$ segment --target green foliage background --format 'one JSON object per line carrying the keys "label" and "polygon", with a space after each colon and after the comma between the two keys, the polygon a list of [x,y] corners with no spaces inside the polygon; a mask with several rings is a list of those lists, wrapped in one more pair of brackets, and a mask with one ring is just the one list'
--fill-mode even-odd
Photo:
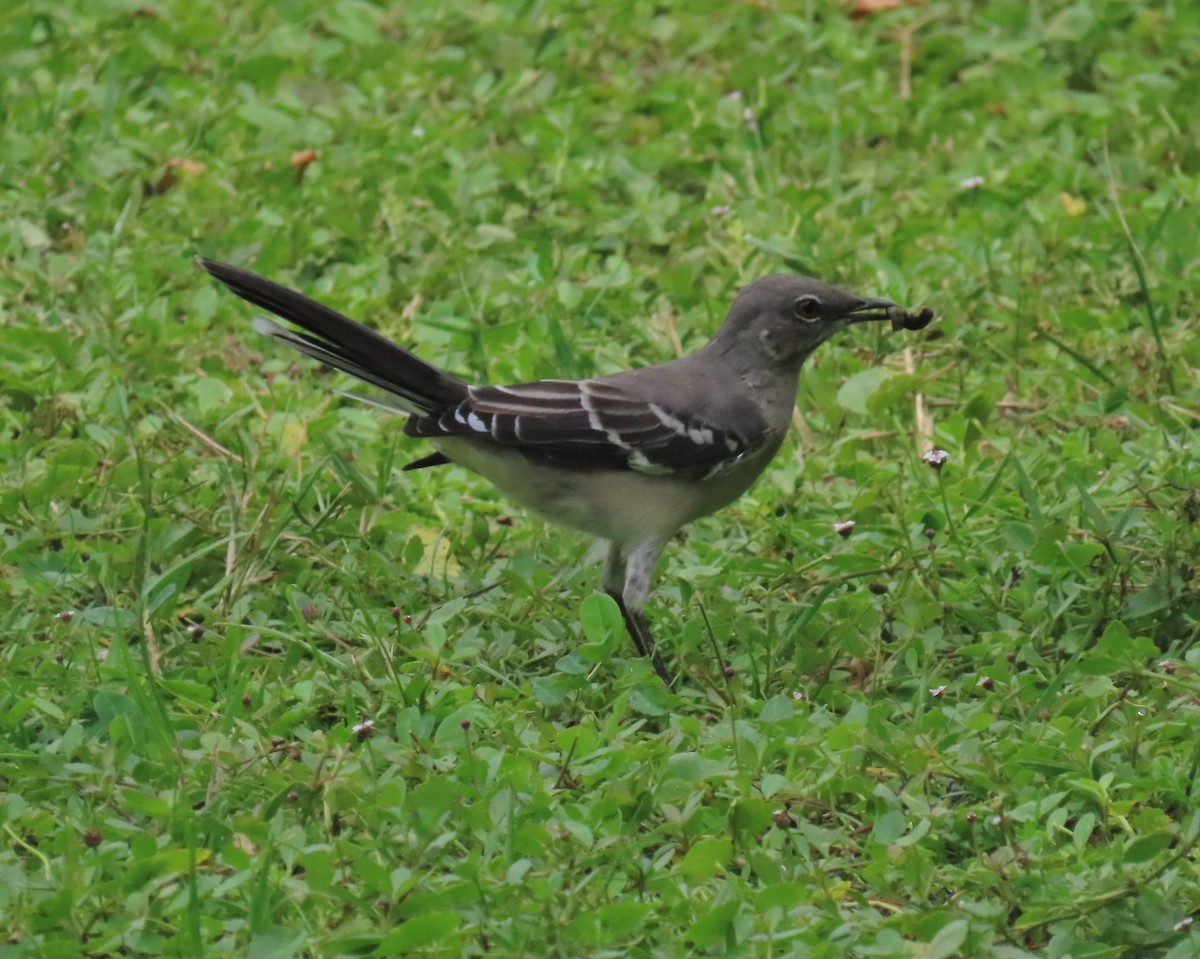
{"label": "green foliage background", "polygon": [[[0,956],[422,956],[1186,957],[1200,954],[1199,788],[1200,339],[1196,316],[1200,7],[1193,2],[936,0],[855,20],[836,3],[436,3],[27,1],[0,11]],[[249,335],[249,310],[193,268],[196,252],[250,266],[372,324],[462,375],[492,382],[601,372],[658,361],[704,342],[738,286],[765,272],[800,271],[939,313],[919,336],[859,330],[824,348],[804,372],[795,437],[751,495],[672,544],[651,614],[681,687],[669,694],[630,650],[585,541],[517,514],[462,471],[397,472],[422,450],[400,434],[400,420],[335,396],[340,379]],[[918,393],[951,460],[938,474],[919,461]]]}

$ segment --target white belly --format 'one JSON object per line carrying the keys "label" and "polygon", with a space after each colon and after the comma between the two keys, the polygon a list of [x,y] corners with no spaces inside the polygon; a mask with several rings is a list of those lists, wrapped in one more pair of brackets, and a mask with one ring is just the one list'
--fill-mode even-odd
{"label": "white belly", "polygon": [[477,439],[439,438],[433,444],[451,460],[488,479],[508,498],[550,521],[578,529],[617,544],[664,543],[683,525],[727,505],[747,490],[757,477],[769,455],[739,464],[736,468],[699,484],[662,475],[648,475],[626,470],[593,471],[552,467],[532,463],[519,453],[496,446],[481,447]]}

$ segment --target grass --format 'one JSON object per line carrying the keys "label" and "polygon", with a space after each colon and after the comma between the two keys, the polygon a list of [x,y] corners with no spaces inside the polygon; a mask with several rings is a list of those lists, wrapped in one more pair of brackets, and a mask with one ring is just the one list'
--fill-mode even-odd
{"label": "grass", "polygon": [[[1191,2],[938,0],[853,20],[833,2],[569,5],[503,0],[458,4],[29,2],[0,10],[0,957],[698,956],[895,957],[1188,957],[1200,954],[1200,747],[1200,344],[1196,316],[1200,8]],[[632,652],[597,584],[598,558],[581,537],[542,527],[459,470],[398,473],[422,449],[401,435],[399,420],[337,397],[342,380],[251,335],[248,309],[193,268],[197,252],[253,266],[393,335],[463,376],[498,382],[653,363],[704,342],[739,285],[766,271],[801,271],[939,313],[925,334],[852,331],[817,355],[801,377],[801,427],[750,495],[672,544],[651,613],[681,687],[669,694]],[[951,453],[938,472],[919,459],[929,442]]]}

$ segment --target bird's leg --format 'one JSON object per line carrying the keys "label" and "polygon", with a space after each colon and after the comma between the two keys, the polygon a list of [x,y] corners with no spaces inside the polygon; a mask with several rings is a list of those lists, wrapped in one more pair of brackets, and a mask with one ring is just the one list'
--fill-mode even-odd
{"label": "bird's leg", "polygon": [[612,544],[603,571],[603,582],[605,590],[617,603],[629,634],[640,655],[649,659],[657,675],[670,687],[674,681],[657,651],[643,607],[649,593],[650,577],[662,550],[661,545],[638,547],[625,558],[617,545]]}
{"label": "bird's leg", "polygon": [[631,615],[624,598],[626,579],[627,560],[616,543],[612,543],[603,569],[602,580],[605,591],[614,599],[620,610],[627,629],[639,654],[647,658],[656,658],[655,649],[643,616],[640,623]]}
{"label": "bird's leg", "polygon": [[648,657],[657,675],[669,688],[674,686],[675,678],[668,670],[664,662],[657,652],[647,619],[642,609],[630,609],[622,598],[617,598],[627,629],[642,655]]}

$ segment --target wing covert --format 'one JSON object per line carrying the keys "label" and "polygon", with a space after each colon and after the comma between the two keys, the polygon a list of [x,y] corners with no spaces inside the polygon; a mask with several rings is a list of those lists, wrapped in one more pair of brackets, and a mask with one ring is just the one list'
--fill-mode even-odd
{"label": "wing covert", "polygon": [[732,466],[759,447],[764,439],[761,431],[748,436],[728,427],[722,428],[696,415],[672,411],[663,404],[635,394],[610,378],[578,381],[546,380],[517,385],[469,387],[466,399],[436,415],[414,416],[407,421],[406,433],[426,437],[455,436],[484,438],[535,457],[572,467],[629,469],[645,473],[707,479]]}

